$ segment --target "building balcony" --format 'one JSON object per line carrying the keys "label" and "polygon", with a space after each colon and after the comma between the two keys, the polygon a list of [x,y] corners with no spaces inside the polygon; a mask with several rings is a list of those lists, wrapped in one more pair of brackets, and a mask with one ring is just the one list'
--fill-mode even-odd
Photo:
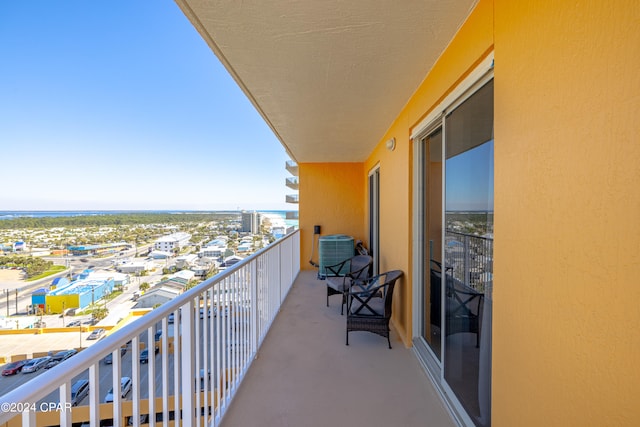
{"label": "building balcony", "polygon": [[[345,346],[345,317],[340,315],[340,301],[336,296],[328,308],[325,304],[325,286],[314,271],[300,271],[300,232],[296,231],[168,303],[108,336],[62,364],[38,376],[38,388],[29,382],[0,397],[0,404],[19,402],[37,410],[0,413],[0,423],[10,426],[79,425],[147,425],[151,415],[159,426],[162,420],[181,418],[181,425],[423,425],[426,419],[433,425],[446,426],[455,425],[417,360],[392,331],[392,350],[388,349],[384,338],[364,332],[351,332],[349,346]],[[115,393],[113,403],[103,403],[105,391],[125,376],[132,378],[132,388],[123,397]],[[72,393],[80,376],[90,382],[87,395],[78,398]],[[148,351],[144,364],[139,362],[143,348],[152,350],[154,342],[159,352]],[[107,365],[102,361],[107,354],[112,355],[112,364]],[[123,355],[120,350],[123,345],[130,350]],[[156,390],[150,400],[148,390]]]}
{"label": "building balcony", "polygon": [[286,203],[297,204],[299,203],[299,195],[297,194],[292,194],[290,195],[286,195]]}
{"label": "building balcony", "polygon": [[296,175],[295,177],[287,177],[285,183],[288,188],[292,189],[297,191],[299,188],[299,179]]}
{"label": "building balcony", "polygon": [[297,211],[287,211],[286,214],[286,219],[289,220],[298,220],[299,218],[299,212]]}
{"label": "building balcony", "polygon": [[298,176],[298,165],[295,161],[289,160],[287,162],[286,160],[285,166],[286,170],[292,175],[294,176]]}

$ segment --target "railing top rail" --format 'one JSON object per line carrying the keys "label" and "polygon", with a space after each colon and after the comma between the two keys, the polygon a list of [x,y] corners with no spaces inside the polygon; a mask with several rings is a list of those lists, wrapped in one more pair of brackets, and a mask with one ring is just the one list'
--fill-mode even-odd
{"label": "railing top rail", "polygon": [[[1,396],[0,403],[23,402],[30,402],[43,398],[53,391],[70,378],[80,374],[99,361],[103,356],[129,341],[133,336],[138,336],[179,308],[196,297],[204,291],[209,289],[249,264],[264,254],[276,248],[300,232],[299,228],[290,233],[212,277],[195,287],[188,290],[173,300],[166,303],[131,323],[124,326],[112,334],[90,346],[73,357],[73,363],[65,363],[54,367],[45,374],[38,377],[38,386],[34,388],[33,383],[29,381]],[[0,423],[4,423],[14,417],[16,414],[0,412]]]}
{"label": "railing top rail", "polygon": [[492,241],[494,240],[493,237],[490,237],[472,234],[459,232],[460,231],[455,231],[450,229],[446,229],[444,233],[450,234],[454,234],[462,236],[471,237],[485,240]]}

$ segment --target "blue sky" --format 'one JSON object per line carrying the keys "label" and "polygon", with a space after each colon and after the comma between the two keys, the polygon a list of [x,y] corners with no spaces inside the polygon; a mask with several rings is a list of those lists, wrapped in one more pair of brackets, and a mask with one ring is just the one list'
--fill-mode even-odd
{"label": "blue sky", "polygon": [[157,209],[291,209],[295,206],[284,203],[285,194],[293,192],[285,187],[287,155],[271,131],[187,19],[172,0],[27,1],[0,3],[0,162],[3,182],[0,194],[0,210]]}
{"label": "blue sky", "polygon": [[446,164],[446,211],[462,210],[483,211],[493,211],[494,205],[494,172],[493,168],[494,148],[493,139],[454,157],[447,159]]}

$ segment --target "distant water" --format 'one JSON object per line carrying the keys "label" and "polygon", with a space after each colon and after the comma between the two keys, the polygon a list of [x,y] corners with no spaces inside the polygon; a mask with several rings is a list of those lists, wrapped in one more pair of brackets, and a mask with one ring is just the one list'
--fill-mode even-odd
{"label": "distant water", "polygon": [[86,216],[107,215],[131,213],[165,213],[176,212],[174,211],[128,211],[124,210],[120,211],[115,210],[113,211],[0,211],[0,219],[12,219],[22,217],[31,217],[35,218],[44,217],[63,217]]}

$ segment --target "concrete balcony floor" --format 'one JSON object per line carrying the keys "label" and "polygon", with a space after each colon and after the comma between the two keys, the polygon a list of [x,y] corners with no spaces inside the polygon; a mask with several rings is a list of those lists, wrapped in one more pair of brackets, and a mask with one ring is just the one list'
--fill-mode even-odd
{"label": "concrete balcony floor", "polygon": [[326,283],[317,279],[315,271],[301,271],[246,377],[222,422],[222,426],[355,426],[455,426],[440,398],[410,349],[406,348],[392,329],[391,343],[394,349],[389,350],[385,338],[366,332],[350,332],[350,346],[345,345],[345,317],[340,315],[340,296],[331,296],[330,307],[326,307]]}

